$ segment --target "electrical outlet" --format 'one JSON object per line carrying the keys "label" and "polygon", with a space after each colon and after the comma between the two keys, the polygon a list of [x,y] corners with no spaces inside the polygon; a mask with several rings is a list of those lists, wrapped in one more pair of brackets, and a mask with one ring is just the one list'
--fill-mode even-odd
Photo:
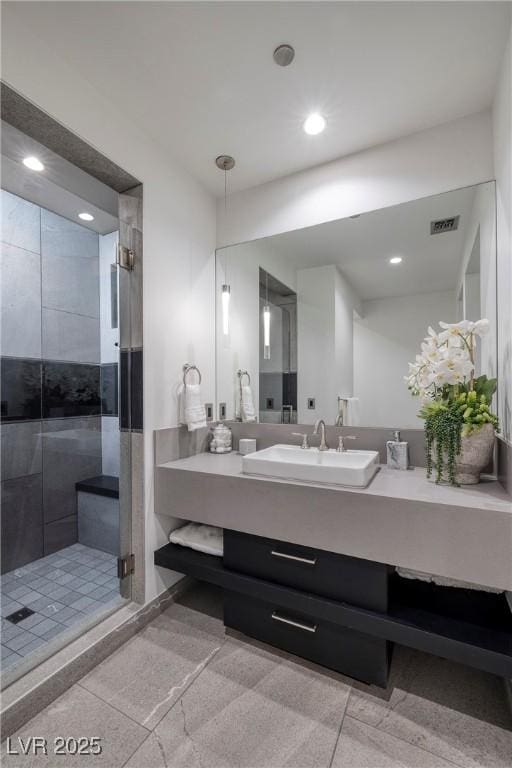
{"label": "electrical outlet", "polygon": [[273,410],[274,408],[274,398],[266,398],[266,410]]}

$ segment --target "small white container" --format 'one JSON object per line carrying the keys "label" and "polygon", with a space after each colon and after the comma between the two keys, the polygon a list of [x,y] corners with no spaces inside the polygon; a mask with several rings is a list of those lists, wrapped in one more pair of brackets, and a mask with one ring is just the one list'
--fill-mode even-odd
{"label": "small white container", "polygon": [[239,441],[239,453],[243,455],[247,455],[256,451],[257,449],[257,443],[255,438],[241,438]]}

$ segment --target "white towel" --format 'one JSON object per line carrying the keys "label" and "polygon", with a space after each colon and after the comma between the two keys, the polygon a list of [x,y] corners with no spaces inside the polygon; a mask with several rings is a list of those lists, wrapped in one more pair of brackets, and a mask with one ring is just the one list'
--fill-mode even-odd
{"label": "white towel", "polygon": [[360,403],[359,398],[356,397],[346,398],[346,403],[344,423],[345,426],[360,426]]}
{"label": "white towel", "polygon": [[241,389],[241,402],[240,411],[242,422],[256,422],[256,415],[252,392],[250,385],[244,385]]}
{"label": "white towel", "polygon": [[201,401],[201,392],[199,384],[186,384],[181,395],[183,403],[183,421],[187,426],[189,431],[193,431],[207,426],[205,408]]}
{"label": "white towel", "polygon": [[428,582],[432,582],[440,586],[468,589],[499,594],[504,591],[500,589],[476,584],[427,573],[399,567],[395,567],[397,572],[403,578]]}
{"label": "white towel", "polygon": [[172,531],[169,536],[169,541],[174,544],[178,544],[205,553],[223,557],[223,529],[218,527],[195,523],[189,523],[184,526]]}

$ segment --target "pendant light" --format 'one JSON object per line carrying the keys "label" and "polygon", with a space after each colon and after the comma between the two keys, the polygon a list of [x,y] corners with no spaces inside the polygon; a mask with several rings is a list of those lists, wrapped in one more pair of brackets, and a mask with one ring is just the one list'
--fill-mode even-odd
{"label": "pendant light", "polygon": [[[222,323],[223,335],[227,337],[229,334],[229,306],[231,293],[231,289],[227,279],[227,261],[226,263],[224,278],[225,282],[222,286],[221,293]],[[221,155],[216,158],[215,163],[218,168],[224,172],[224,202],[225,214],[227,211],[227,171],[231,170],[235,165],[235,161],[231,156],[225,155]]]}
{"label": "pendant light", "polygon": [[263,309],[263,320],[264,342],[264,360],[271,360],[270,343],[270,316],[271,316],[269,303],[268,296],[268,274],[266,271],[266,301],[265,305]]}

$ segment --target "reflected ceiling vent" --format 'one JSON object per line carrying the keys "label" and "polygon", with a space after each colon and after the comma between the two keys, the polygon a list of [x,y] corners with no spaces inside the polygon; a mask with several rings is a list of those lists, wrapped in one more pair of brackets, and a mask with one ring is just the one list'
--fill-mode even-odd
{"label": "reflected ceiling vent", "polygon": [[458,229],[460,217],[458,214],[457,216],[435,221],[431,221],[430,226],[430,235],[446,232],[456,231]]}

